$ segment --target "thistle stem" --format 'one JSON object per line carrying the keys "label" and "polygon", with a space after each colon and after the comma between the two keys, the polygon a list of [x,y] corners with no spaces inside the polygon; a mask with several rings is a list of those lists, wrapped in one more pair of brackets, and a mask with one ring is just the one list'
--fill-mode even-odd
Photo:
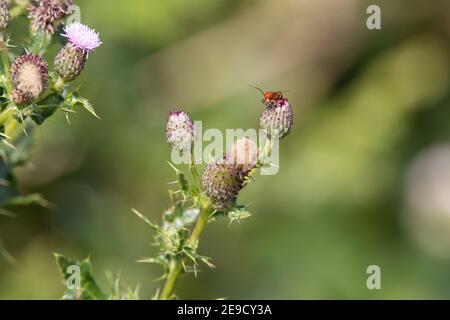
{"label": "thistle stem", "polygon": [[264,148],[260,154],[260,158],[264,160],[262,161],[265,161],[267,157],[268,157],[272,150],[273,146],[273,142],[272,138],[268,138],[266,141]]}
{"label": "thistle stem", "polygon": [[55,83],[54,87],[57,92],[61,92],[64,86],[65,82],[63,78],[59,77]]}
{"label": "thistle stem", "polygon": [[6,92],[8,96],[12,92],[12,87],[11,82],[9,78],[10,70],[10,66],[8,54],[8,50],[6,45],[3,32],[0,32],[0,44],[1,58],[6,78]]}
{"label": "thistle stem", "polygon": [[181,274],[183,266],[180,260],[176,259],[173,259],[170,264],[169,269],[170,267],[169,273],[167,277],[166,282],[160,297],[160,300],[169,300],[172,295],[172,293],[174,290],[178,278]]}
{"label": "thistle stem", "polygon": [[15,119],[12,119],[7,125],[5,130],[5,134],[12,139],[14,139],[20,127],[20,123]]}
{"label": "thistle stem", "polygon": [[[183,259],[177,258],[172,258],[169,268],[169,272],[162,292],[159,300],[167,300],[171,299],[177,281],[183,270]],[[198,247],[199,239],[205,228],[208,223],[212,209],[211,205],[209,201],[205,201],[202,205],[200,215],[188,241],[188,245],[195,251]]]}
{"label": "thistle stem", "polygon": [[201,186],[201,180],[198,172],[196,167],[195,166],[194,161],[190,164],[189,169],[194,181],[194,184],[197,186]]}
{"label": "thistle stem", "polygon": [[2,112],[0,114],[0,125],[4,125],[9,119],[13,111],[9,107]]}
{"label": "thistle stem", "polygon": [[192,247],[192,249],[197,250],[200,237],[205,228],[208,223],[210,217],[211,211],[211,206],[209,203],[201,207],[202,208],[199,217],[195,226],[188,241],[188,245]]}

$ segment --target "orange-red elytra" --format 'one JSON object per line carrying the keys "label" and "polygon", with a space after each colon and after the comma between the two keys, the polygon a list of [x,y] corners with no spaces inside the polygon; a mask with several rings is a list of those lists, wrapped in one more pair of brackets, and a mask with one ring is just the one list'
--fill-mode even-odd
{"label": "orange-red elytra", "polygon": [[273,91],[265,92],[261,89],[255,86],[250,86],[260,91],[263,96],[262,104],[268,104],[275,103],[279,101],[284,99],[283,93],[280,91]]}

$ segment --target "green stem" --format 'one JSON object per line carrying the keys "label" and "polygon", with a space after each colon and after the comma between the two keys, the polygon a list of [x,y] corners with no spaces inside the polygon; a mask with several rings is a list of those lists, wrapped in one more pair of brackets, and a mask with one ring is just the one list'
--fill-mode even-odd
{"label": "green stem", "polygon": [[167,277],[166,282],[160,297],[160,300],[169,300],[171,297],[175,287],[177,281],[179,276],[181,275],[183,267],[182,262],[177,259],[173,259],[170,264],[170,268],[169,273]]}
{"label": "green stem", "polygon": [[8,108],[1,112],[0,115],[0,125],[4,125],[9,119],[13,111],[12,109]]}
{"label": "green stem", "polygon": [[[166,282],[162,291],[160,298],[162,300],[168,300],[172,297],[176,283],[179,277],[183,271],[183,259],[177,258],[173,258],[170,264],[169,269],[169,273],[167,277]],[[188,241],[188,245],[195,251],[198,247],[199,240],[201,235],[205,228],[208,223],[210,216],[212,208],[209,201],[204,201],[203,206],[202,204],[200,215]]]}
{"label": "green stem", "polygon": [[211,213],[211,206],[208,201],[208,203],[203,205],[201,209],[200,215],[194,228],[188,241],[188,245],[194,250],[197,250],[200,237],[206,226],[208,224]]}
{"label": "green stem", "polygon": [[273,142],[272,138],[268,138],[266,141],[265,147],[264,148],[260,155],[260,157],[264,162],[266,159],[269,155],[273,147]]}
{"label": "green stem", "polygon": [[7,79],[6,86],[6,92],[8,96],[12,91],[12,87],[11,82],[9,78],[10,70],[10,66],[8,54],[8,50],[4,39],[4,35],[3,32],[0,32],[0,44],[1,58],[4,70],[5,75]]}
{"label": "green stem", "polygon": [[61,92],[64,86],[65,82],[63,78],[59,77],[55,83],[54,87],[57,92]]}
{"label": "green stem", "polygon": [[199,189],[201,185],[201,180],[199,174],[195,165],[194,160],[193,160],[189,167],[189,169],[194,181],[194,185],[198,186]]}
{"label": "green stem", "polygon": [[20,123],[15,119],[11,119],[11,120],[7,125],[5,130],[5,134],[13,140],[14,140],[17,134],[21,128]]}

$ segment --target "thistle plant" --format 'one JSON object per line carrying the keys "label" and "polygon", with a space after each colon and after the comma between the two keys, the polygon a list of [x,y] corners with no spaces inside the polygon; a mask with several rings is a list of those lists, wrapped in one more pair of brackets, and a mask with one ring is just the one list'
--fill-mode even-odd
{"label": "thistle plant", "polygon": [[[167,300],[176,298],[175,287],[180,275],[190,272],[196,273],[201,263],[213,268],[210,258],[204,256],[199,253],[199,245],[201,235],[208,224],[222,217],[227,217],[231,222],[243,220],[251,216],[246,206],[238,203],[239,194],[250,182],[258,169],[267,165],[265,161],[273,145],[273,140],[285,138],[291,131],[293,124],[293,114],[291,105],[287,99],[282,97],[276,100],[264,102],[265,109],[261,116],[260,127],[265,131],[267,138],[266,143],[260,151],[255,142],[247,138],[243,138],[235,142],[228,152],[206,165],[201,174],[198,173],[196,165],[192,162],[184,171],[172,165],[177,177],[178,190],[169,191],[171,206],[164,214],[160,225],[152,223],[136,210],[135,213],[149,225],[156,234],[155,238],[156,246],[159,251],[156,257],[140,259],[140,262],[155,263],[159,264],[165,269],[162,277],[165,281],[164,286],[155,294],[155,299]],[[192,153],[196,136],[191,118],[184,111],[178,111],[170,114],[166,130],[167,140],[171,146]]]}
{"label": "thistle plant", "polygon": [[[154,223],[134,208],[134,213],[147,224],[154,234],[154,244],[157,249],[157,256],[140,258],[138,262],[162,265],[164,272],[160,279],[165,283],[154,295],[154,300],[169,300],[178,298],[175,292],[176,283],[182,275],[188,273],[196,274],[201,264],[214,268],[210,258],[200,254],[199,249],[201,236],[207,225],[220,218],[228,218],[230,223],[239,222],[251,216],[247,206],[238,204],[239,194],[252,180],[257,170],[270,165],[267,160],[275,140],[282,139],[288,136],[293,126],[293,115],[292,108],[288,100],[280,95],[276,100],[264,100],[265,107],[260,120],[260,127],[267,138],[261,149],[250,138],[242,138],[234,142],[226,153],[206,165],[200,175],[194,157],[194,149],[198,143],[196,128],[192,119],[185,111],[175,111],[170,113],[166,125],[166,140],[173,150],[192,156],[191,161],[185,168],[178,168],[169,162],[177,178],[172,184],[178,187],[174,190],[169,190],[170,207],[163,213],[161,224]],[[73,275],[68,271],[70,266],[77,266],[81,271],[81,285],[75,290],[68,287],[63,299],[139,299],[138,290],[129,288],[123,289],[118,278],[112,278],[112,289],[108,294],[101,290],[92,275],[92,267],[89,259],[78,262],[57,254],[56,259],[65,280],[69,281]]]}
{"label": "thistle plant", "polygon": [[[98,33],[80,23],[66,25],[64,20],[68,17],[70,6],[74,3],[70,0],[10,1],[0,0],[0,51],[2,68],[0,74],[0,178],[2,182],[0,188],[0,214],[12,214],[5,208],[36,203],[42,205],[49,205],[40,195],[21,196],[17,190],[13,170],[27,162],[34,129],[42,124],[59,110],[65,113],[68,121],[70,113],[74,113],[81,106],[95,116],[97,115],[88,100],[79,95],[78,89],[71,86],[70,82],[78,77],[83,69],[89,54],[101,45]],[[25,39],[18,38],[8,29],[12,23],[22,23],[17,17],[23,17],[28,24],[29,36]],[[61,45],[61,41],[64,45],[55,58],[48,55],[50,47]]]}

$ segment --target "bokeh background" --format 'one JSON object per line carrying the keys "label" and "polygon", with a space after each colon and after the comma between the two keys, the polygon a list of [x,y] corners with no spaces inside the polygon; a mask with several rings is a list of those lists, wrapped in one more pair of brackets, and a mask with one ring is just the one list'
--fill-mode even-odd
{"label": "bokeh background", "polygon": [[[258,125],[261,98],[249,83],[268,90],[283,89],[295,108],[295,130],[281,145],[281,168],[277,176],[261,177],[242,194],[241,203],[252,203],[253,218],[228,228],[228,220],[218,221],[207,228],[201,243],[201,253],[212,257],[217,269],[212,271],[204,267],[198,278],[184,277],[179,283],[178,294],[184,298],[281,299],[382,299],[417,299],[450,298],[450,2],[417,0],[376,1],[236,0],[132,0],[78,0],[84,22],[100,31],[104,45],[91,56],[81,80],[83,94],[91,99],[102,120],[97,120],[85,112],[73,116],[70,127],[62,114],[52,118],[37,132],[31,163],[17,172],[22,192],[40,192],[55,205],[55,211],[34,207],[19,210],[17,219],[0,218],[0,235],[5,246],[17,261],[13,265],[0,257],[0,299],[58,299],[65,290],[51,252],[59,252],[79,259],[91,255],[96,275],[104,289],[108,288],[105,271],[120,273],[124,285],[140,286],[141,298],[150,298],[161,283],[154,280],[162,274],[158,267],[134,262],[153,253],[151,231],[129,210],[132,206],[157,221],[168,204],[167,185],[174,175],[167,163],[170,151],[164,139],[165,121],[169,110],[182,107],[208,128],[252,128]],[[366,27],[368,4],[378,4],[382,11],[382,30],[370,32]],[[368,291],[366,270],[369,265],[380,265],[382,272],[382,290]]]}

